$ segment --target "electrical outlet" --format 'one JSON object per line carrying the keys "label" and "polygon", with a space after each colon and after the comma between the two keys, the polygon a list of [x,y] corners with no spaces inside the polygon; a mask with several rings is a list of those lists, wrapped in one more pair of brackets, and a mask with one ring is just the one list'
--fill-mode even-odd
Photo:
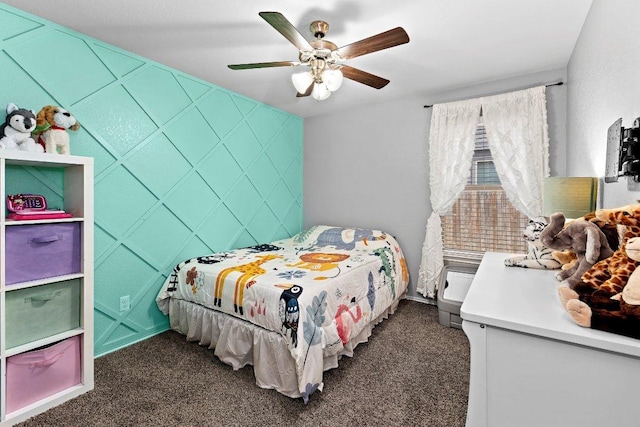
{"label": "electrical outlet", "polygon": [[120,311],[126,311],[130,310],[130,297],[131,296],[128,295],[120,297]]}

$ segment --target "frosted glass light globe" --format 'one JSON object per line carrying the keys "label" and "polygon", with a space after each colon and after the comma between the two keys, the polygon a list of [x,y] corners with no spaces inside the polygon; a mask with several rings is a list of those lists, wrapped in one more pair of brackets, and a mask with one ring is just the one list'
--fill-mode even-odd
{"label": "frosted glass light globe", "polygon": [[306,72],[296,73],[292,75],[292,82],[294,86],[298,93],[304,94],[313,82],[313,77],[311,72]]}
{"label": "frosted glass light globe", "polygon": [[322,83],[315,83],[311,95],[312,97],[318,101],[321,101],[326,99],[331,95],[331,91],[328,88],[326,84]]}
{"label": "frosted glass light globe", "polygon": [[323,74],[323,81],[327,86],[328,90],[332,92],[336,91],[341,85],[343,81],[343,75],[341,71],[337,69],[326,69]]}

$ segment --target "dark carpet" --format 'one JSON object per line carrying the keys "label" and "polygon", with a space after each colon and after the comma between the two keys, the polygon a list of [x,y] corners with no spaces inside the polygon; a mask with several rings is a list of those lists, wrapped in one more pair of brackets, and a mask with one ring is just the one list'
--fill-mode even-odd
{"label": "dark carpet", "polygon": [[403,300],[394,315],[377,326],[368,342],[357,347],[353,358],[343,357],[338,368],[325,372],[325,391],[312,395],[308,404],[304,405],[302,399],[293,399],[256,386],[251,366],[236,371],[219,361],[211,351],[194,343],[188,343],[182,335],[169,331],[95,360],[95,390],[23,422],[21,426],[295,426],[465,426],[469,377],[469,345],[463,331],[440,326],[436,306]]}

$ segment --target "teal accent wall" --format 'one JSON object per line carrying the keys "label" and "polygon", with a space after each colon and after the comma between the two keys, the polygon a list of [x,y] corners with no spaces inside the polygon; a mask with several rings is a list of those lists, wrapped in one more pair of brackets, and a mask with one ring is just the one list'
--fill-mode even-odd
{"label": "teal accent wall", "polygon": [[[159,288],[175,264],[188,258],[213,252],[262,243],[293,235],[302,228],[302,181],[303,119],[292,115],[0,3],[0,120],[4,121],[6,104],[10,102],[37,112],[45,105],[59,105],[74,114],[82,125],[79,131],[70,133],[72,154],[95,157],[95,354],[101,355],[144,339],[168,329],[168,321],[156,307],[155,298]],[[30,168],[16,168],[7,184],[8,191],[44,193],[54,204],[62,200],[62,171],[46,171]],[[119,312],[119,298],[130,294],[131,311]]]}

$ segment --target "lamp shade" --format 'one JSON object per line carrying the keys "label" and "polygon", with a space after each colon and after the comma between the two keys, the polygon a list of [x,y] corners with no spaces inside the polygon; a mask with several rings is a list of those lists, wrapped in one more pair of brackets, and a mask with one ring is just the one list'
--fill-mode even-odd
{"label": "lamp shade", "polygon": [[544,182],[544,215],[549,216],[556,212],[562,212],[566,218],[577,218],[595,210],[597,197],[598,182],[598,178],[592,177],[547,177]]}
{"label": "lamp shade", "polygon": [[298,93],[304,94],[313,82],[313,77],[311,72],[305,71],[306,72],[296,73],[292,75],[292,82],[294,86]]}
{"label": "lamp shade", "polygon": [[311,93],[311,96],[318,101],[324,100],[328,98],[331,94],[331,91],[328,89],[326,84],[322,83],[315,83],[313,89]]}
{"label": "lamp shade", "polygon": [[328,89],[332,92],[338,90],[342,83],[343,79],[343,75],[341,71],[336,69],[326,69],[323,73],[323,82],[326,83]]}

